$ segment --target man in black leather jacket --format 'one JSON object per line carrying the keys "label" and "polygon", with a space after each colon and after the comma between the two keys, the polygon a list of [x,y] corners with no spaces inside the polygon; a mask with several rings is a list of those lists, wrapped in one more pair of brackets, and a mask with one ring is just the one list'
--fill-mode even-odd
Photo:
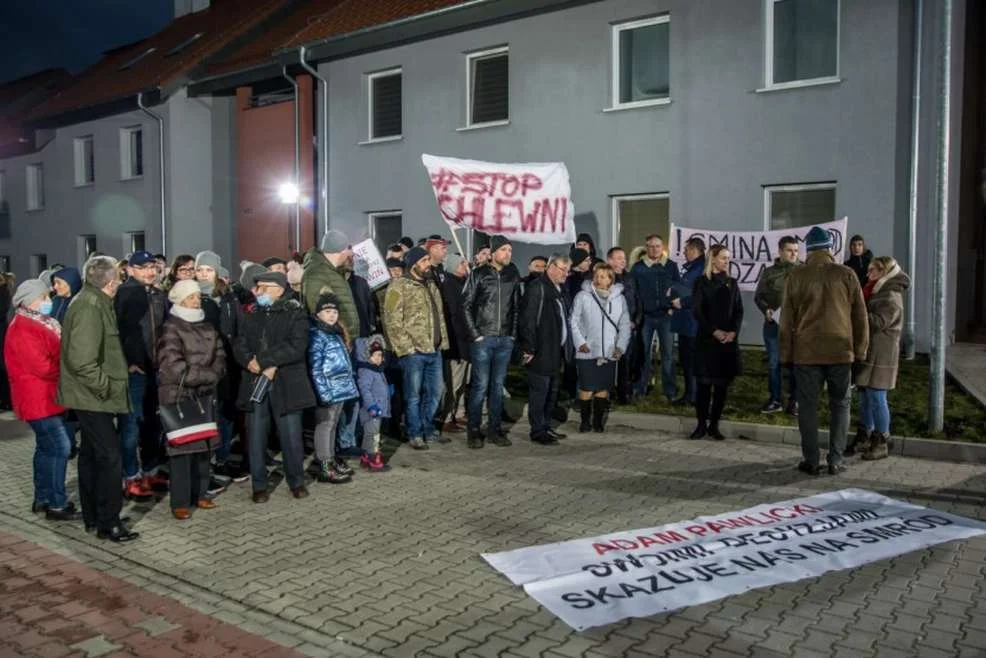
{"label": "man in black leather jacket", "polygon": [[473,368],[468,403],[468,444],[470,448],[482,448],[485,438],[481,431],[483,403],[488,399],[490,441],[499,447],[512,445],[501,428],[504,401],[503,388],[510,359],[514,348],[521,292],[521,278],[516,268],[511,266],[512,244],[503,236],[494,236],[491,240],[491,257],[489,263],[476,268],[471,274],[466,284],[463,302],[466,326],[470,341],[470,360]]}

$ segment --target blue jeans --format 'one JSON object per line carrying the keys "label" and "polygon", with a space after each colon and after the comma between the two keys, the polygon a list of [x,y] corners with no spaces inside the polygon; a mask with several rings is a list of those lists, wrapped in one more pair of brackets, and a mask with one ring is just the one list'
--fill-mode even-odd
{"label": "blue jeans", "polygon": [[120,445],[123,468],[123,474],[126,479],[134,479],[140,475],[140,463],[138,455],[138,448],[140,436],[140,425],[144,418],[144,399],[146,391],[147,378],[145,374],[135,372],[128,375],[130,405],[132,412],[119,417],[119,423]]}
{"label": "blue jeans", "polygon": [[480,429],[482,422],[483,403],[489,397],[488,408],[489,415],[488,420],[490,432],[500,432],[504,404],[503,389],[509,364],[513,351],[515,341],[512,337],[490,336],[479,342],[473,342],[470,346],[470,352],[472,367],[468,404],[468,427],[474,429]]}
{"label": "blue jeans", "polygon": [[71,443],[68,431],[61,416],[52,416],[28,422],[36,436],[36,447],[33,461],[34,503],[46,505],[53,509],[63,509],[67,503],[67,496],[65,486],[66,468],[71,447]]}
{"label": "blue jeans", "polygon": [[426,439],[436,433],[433,420],[441,400],[444,389],[442,358],[440,352],[427,353],[418,353],[410,354],[400,358],[404,390],[406,421],[406,434],[409,439],[419,438]]}
{"label": "blue jeans", "polygon": [[[782,392],[783,384],[779,350],[779,325],[773,322],[763,324],[763,339],[768,361],[768,379],[770,402],[782,403]],[[796,381],[792,367],[788,366],[786,369],[788,373],[789,383],[789,396],[792,400],[796,400]]]}
{"label": "blue jeans", "polygon": [[676,393],[676,386],[673,353],[674,340],[671,328],[671,316],[664,315],[656,317],[645,317],[641,328],[644,352],[643,356],[644,360],[643,370],[635,392],[639,395],[645,395],[653,372],[653,338],[656,332],[658,336],[661,364],[661,377],[663,394],[667,397],[674,397]]}
{"label": "blue jeans", "polygon": [[862,422],[868,431],[889,434],[891,417],[887,397],[887,390],[871,388],[860,388],[860,401]]}

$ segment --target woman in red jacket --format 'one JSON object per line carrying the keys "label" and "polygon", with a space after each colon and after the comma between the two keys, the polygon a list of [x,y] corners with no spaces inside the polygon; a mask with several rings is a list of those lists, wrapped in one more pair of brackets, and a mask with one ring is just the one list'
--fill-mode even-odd
{"label": "woman in red jacket", "polygon": [[65,410],[55,402],[59,377],[60,341],[60,324],[50,316],[52,307],[47,286],[38,279],[29,279],[19,285],[12,299],[16,312],[7,330],[4,346],[4,355],[10,382],[14,410],[18,418],[29,423],[36,435],[36,448],[34,458],[34,500],[31,511],[38,513],[43,511],[49,520],[74,520],[80,517],[74,505],[68,501],[65,486],[66,469],[70,450],[70,437],[62,416]]}

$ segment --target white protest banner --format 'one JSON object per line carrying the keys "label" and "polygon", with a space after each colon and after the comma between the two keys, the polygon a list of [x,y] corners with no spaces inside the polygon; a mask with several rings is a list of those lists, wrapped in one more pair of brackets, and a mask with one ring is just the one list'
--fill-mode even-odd
{"label": "white protest banner", "polygon": [[442,217],[454,228],[461,227],[508,237],[513,241],[542,244],[561,244],[575,242],[574,208],[568,171],[564,163],[502,164],[435,156],[423,154],[422,161],[427,170]]}
{"label": "white protest banner", "polygon": [[391,278],[385,262],[378,249],[370,238],[352,246],[354,262],[354,274],[366,279],[372,290],[387,283]]}
{"label": "white protest banner", "polygon": [[[783,236],[792,236],[798,241],[802,260],[807,256],[803,241],[813,226],[803,226],[789,229],[765,231],[738,231],[718,229],[691,228],[672,224],[669,251],[670,259],[682,264],[685,260],[684,248],[687,241],[693,237],[701,238],[705,243],[707,249],[718,244],[726,245],[730,252],[730,275],[738,280],[741,290],[754,291],[764,269],[772,264],[777,255],[777,244]],[[845,217],[839,220],[817,225],[828,231],[833,241],[833,255],[840,264],[845,260],[844,252],[848,243],[847,232],[848,219]]]}
{"label": "white protest banner", "polygon": [[577,631],[631,617],[642,617],[700,604],[755,589],[818,576],[830,571],[847,569],[949,541],[986,534],[986,523],[913,505],[860,489],[849,489],[661,526],[484,555],[486,561]]}

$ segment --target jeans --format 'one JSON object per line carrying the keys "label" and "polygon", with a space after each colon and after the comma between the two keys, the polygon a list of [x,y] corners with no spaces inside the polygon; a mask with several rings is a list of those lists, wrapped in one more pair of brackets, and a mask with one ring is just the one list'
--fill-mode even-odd
{"label": "jeans", "polygon": [[67,503],[67,497],[65,486],[66,468],[71,447],[71,443],[67,427],[60,416],[52,416],[28,422],[36,436],[36,445],[33,462],[34,502],[58,510],[63,509]]}
{"label": "jeans", "polygon": [[121,485],[121,446],[114,420],[114,414],[109,413],[76,410],[81,429],[81,441],[78,462],[78,475],[79,495],[84,521],[87,526],[95,526],[100,530],[108,530],[120,523],[119,515],[123,505],[123,491]]}
{"label": "jeans", "polygon": [[830,415],[828,465],[833,466],[842,462],[847,439],[850,417],[850,400],[851,364],[808,366],[799,365],[794,368],[799,398],[799,413],[798,418],[802,449],[804,459],[810,466],[819,466],[820,454],[818,435],[818,406],[822,385],[827,386]]}
{"label": "jeans", "polygon": [[489,428],[492,432],[499,432],[501,428],[504,400],[503,391],[508,367],[515,343],[513,337],[497,336],[488,336],[481,341],[471,343],[470,348],[472,371],[468,403],[468,424],[471,429],[481,428],[483,403],[489,397],[488,408],[489,414],[488,418]]}
{"label": "jeans", "polygon": [[860,400],[862,421],[867,430],[871,432],[875,431],[884,434],[889,434],[891,417],[887,397],[888,390],[871,388],[860,388]]}
{"label": "jeans", "polygon": [[140,436],[140,424],[144,417],[144,399],[146,391],[147,375],[133,371],[128,378],[131,413],[119,416],[119,423],[120,448],[123,467],[123,476],[127,479],[137,478],[140,474],[140,463],[138,455],[138,447]]}
{"label": "jeans", "polygon": [[400,360],[402,370],[406,411],[406,434],[409,439],[419,438],[424,439],[433,436],[436,432],[433,421],[444,390],[442,371],[442,360],[440,352],[414,353],[404,356]]}
{"label": "jeans", "polygon": [[[269,394],[263,402],[255,404],[252,412],[248,413],[247,421],[249,438],[248,445],[252,486],[253,492],[266,491],[267,481],[266,452],[271,421],[273,413]],[[284,470],[287,483],[292,490],[304,485],[304,450],[302,438],[302,424],[301,411],[295,411],[275,418],[283,459]]]}
{"label": "jeans", "polygon": [[653,372],[653,338],[656,333],[658,337],[661,365],[661,378],[663,394],[668,397],[674,397],[676,393],[676,386],[673,353],[674,338],[671,329],[671,317],[666,315],[657,317],[645,317],[641,329],[643,341],[644,359],[642,375],[637,387],[637,395],[645,395]]}
{"label": "jeans", "polygon": [[559,375],[542,375],[528,371],[527,376],[529,392],[528,417],[530,426],[530,438],[544,437],[551,428],[550,423],[557,398],[559,386]]}
{"label": "jeans", "polygon": [[[768,377],[770,402],[782,403],[782,371],[779,352],[779,325],[774,322],[764,323],[763,330],[763,339],[768,361]],[[792,367],[788,366],[786,369],[789,377],[789,398],[796,401],[796,381]]]}

